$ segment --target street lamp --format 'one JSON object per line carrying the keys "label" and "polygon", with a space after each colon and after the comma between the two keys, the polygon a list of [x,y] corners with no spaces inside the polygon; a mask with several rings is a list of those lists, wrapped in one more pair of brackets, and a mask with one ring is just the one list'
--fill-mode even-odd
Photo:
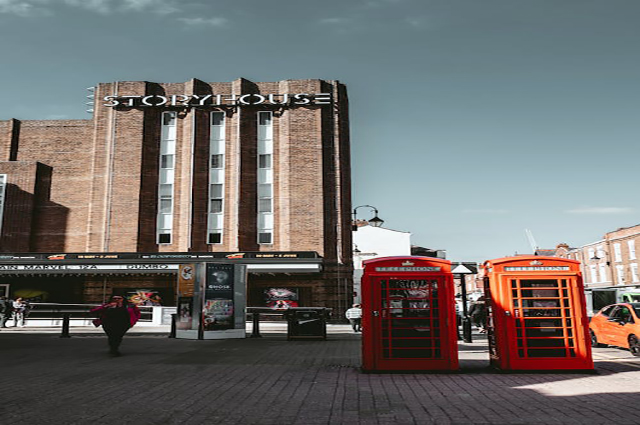
{"label": "street lamp", "polygon": [[374,212],[374,217],[368,220],[369,225],[376,227],[381,227],[384,221],[378,217],[378,211],[375,207],[368,205],[362,205],[354,208],[353,213],[352,228],[353,232],[358,230],[357,221],[357,209],[363,207],[371,208]]}

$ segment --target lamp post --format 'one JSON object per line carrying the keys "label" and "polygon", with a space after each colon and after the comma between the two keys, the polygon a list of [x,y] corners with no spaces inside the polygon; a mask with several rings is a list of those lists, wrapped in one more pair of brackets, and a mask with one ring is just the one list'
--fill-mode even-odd
{"label": "lamp post", "polygon": [[457,274],[459,277],[461,285],[461,294],[463,306],[462,315],[462,319],[463,341],[466,343],[472,343],[472,330],[471,321],[468,315],[467,300],[467,293],[466,288],[465,275],[474,273],[462,264],[458,264],[452,271],[453,274]]}
{"label": "lamp post", "polygon": [[352,213],[353,217],[352,222],[352,230],[357,232],[358,228],[356,221],[357,221],[357,211],[359,208],[366,207],[372,209],[374,212],[374,217],[368,220],[369,225],[376,227],[381,227],[384,221],[378,217],[378,211],[375,207],[368,205],[362,205],[354,208]]}

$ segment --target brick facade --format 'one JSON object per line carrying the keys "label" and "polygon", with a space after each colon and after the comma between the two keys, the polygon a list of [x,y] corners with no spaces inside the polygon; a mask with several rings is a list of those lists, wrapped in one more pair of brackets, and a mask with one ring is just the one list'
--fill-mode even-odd
{"label": "brick facade", "polygon": [[[121,82],[99,84],[95,90],[95,111],[91,120],[20,121],[15,119],[0,122],[0,173],[7,173],[9,182],[0,252],[156,252],[315,251],[324,259],[324,273],[311,276],[278,276],[280,284],[311,285],[313,289],[309,304],[340,308],[349,304],[351,295],[350,170],[348,104],[345,86],[336,81],[300,80],[260,83],[241,79],[228,83],[208,83],[194,79],[185,83]],[[170,96],[219,94],[239,97],[246,94],[273,95],[286,93],[331,94],[332,102],[326,105],[232,105],[197,107],[108,107],[102,99],[106,96]],[[266,110],[273,112],[274,233],[272,245],[257,244],[257,112]],[[225,190],[224,230],[221,244],[207,244],[210,111],[223,111],[226,117]],[[156,235],[159,163],[162,111],[177,111],[173,220],[171,244],[157,244]],[[250,284],[260,284],[261,278],[257,276],[249,278]],[[87,278],[87,290],[93,285]]]}

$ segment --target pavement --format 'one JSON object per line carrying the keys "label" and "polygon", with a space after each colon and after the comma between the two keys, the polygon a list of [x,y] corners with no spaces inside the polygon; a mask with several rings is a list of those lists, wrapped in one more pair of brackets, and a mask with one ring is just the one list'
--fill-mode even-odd
{"label": "pavement", "polygon": [[286,340],[285,324],[261,324],[262,338],[196,341],[167,338],[168,328],[135,327],[122,344],[123,357],[108,357],[106,339],[99,329],[71,327],[71,338],[59,338],[59,329],[13,328],[0,330],[0,381],[4,390],[0,396],[0,424],[15,424],[322,424],[639,424],[638,406],[640,401],[640,358],[633,357],[628,351],[610,347],[595,349],[596,374],[564,373],[497,373],[489,368],[486,340],[483,335],[475,334],[473,343],[460,343],[461,372],[453,374],[427,373],[364,374],[360,369],[360,337],[344,325],[328,325],[328,340]]}

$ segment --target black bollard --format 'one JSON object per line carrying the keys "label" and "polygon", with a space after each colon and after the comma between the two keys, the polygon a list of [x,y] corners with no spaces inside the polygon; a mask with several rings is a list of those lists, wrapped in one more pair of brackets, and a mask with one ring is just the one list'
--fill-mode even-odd
{"label": "black bollard", "polygon": [[63,313],[62,333],[61,332],[60,338],[69,338],[71,337],[69,332],[70,318],[70,313]]}
{"label": "black bollard", "polygon": [[178,315],[176,314],[172,314],[171,317],[171,324],[170,333],[168,337],[169,338],[176,338],[176,324]]}
{"label": "black bollard", "polygon": [[253,312],[252,315],[253,315],[252,320],[253,326],[252,333],[250,337],[253,338],[259,338],[261,337],[259,327],[259,313],[257,312]]}
{"label": "black bollard", "polygon": [[472,324],[470,319],[468,316],[464,316],[462,320],[463,336],[463,341],[466,343],[471,343],[472,341]]}

